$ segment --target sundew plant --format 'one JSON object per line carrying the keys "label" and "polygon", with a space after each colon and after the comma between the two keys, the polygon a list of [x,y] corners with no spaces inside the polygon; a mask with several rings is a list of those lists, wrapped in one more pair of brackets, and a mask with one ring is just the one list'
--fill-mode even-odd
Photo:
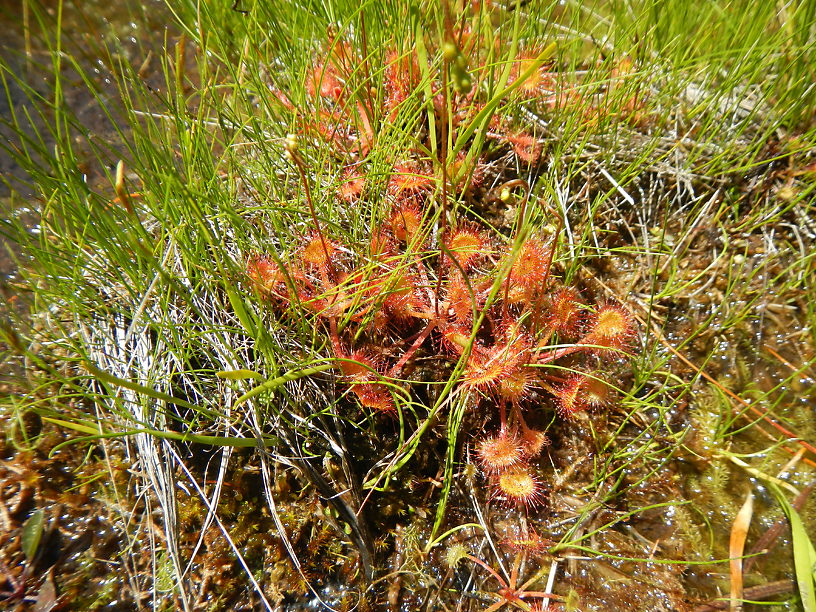
{"label": "sundew plant", "polygon": [[[145,33],[127,42],[115,20],[96,21],[81,6],[59,2],[54,9],[25,1],[19,49],[6,48],[0,61],[7,108],[4,150],[19,172],[7,179],[3,228],[15,273],[3,283],[10,307],[2,322],[5,355],[11,368],[0,412],[5,423],[1,599],[21,607],[28,602],[78,603],[85,609],[708,610],[768,605],[816,611],[812,528],[816,427],[814,427],[814,5],[748,2],[182,2],[134,7],[127,23],[166,26],[163,37]],[[48,555],[56,536],[82,542],[75,517],[95,513],[89,543]],[[63,465],[57,491],[39,477]],[[87,120],[90,106],[107,128]]]}

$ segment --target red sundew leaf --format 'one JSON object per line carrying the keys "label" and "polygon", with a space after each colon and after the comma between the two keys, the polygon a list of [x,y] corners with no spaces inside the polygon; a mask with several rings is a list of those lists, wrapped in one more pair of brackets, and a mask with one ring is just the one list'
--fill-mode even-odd
{"label": "red sundew leaf", "polygon": [[339,197],[343,200],[350,203],[359,199],[365,186],[366,181],[365,177],[358,174],[356,168],[348,167],[343,173],[342,182],[337,192]]}
{"label": "red sundew leaf", "polygon": [[560,78],[552,69],[552,64],[541,63],[538,59],[544,50],[539,48],[521,53],[517,56],[512,69],[510,84],[515,83],[519,76],[529,72],[528,76],[519,85],[519,92],[528,95],[540,95],[555,92],[559,87]]}
{"label": "red sundew leaf", "polygon": [[[551,262],[550,248],[541,238],[531,237],[525,241],[512,264],[508,277],[505,282],[507,283],[506,300],[511,304],[531,302],[537,294],[544,290],[544,286],[549,275],[549,269]],[[505,257],[510,258],[513,254],[508,247]]]}
{"label": "red sundew leaf", "polygon": [[444,324],[440,326],[440,330],[441,334],[440,343],[443,349],[451,355],[461,355],[470,342],[471,330],[470,326],[463,323],[454,323],[452,324]]}
{"label": "red sundew leaf", "polygon": [[518,132],[507,136],[506,139],[511,145],[518,158],[530,165],[536,165],[541,158],[543,151],[543,142],[532,135],[522,132]]}
{"label": "red sundew leaf", "polygon": [[539,555],[545,553],[558,543],[543,537],[531,527],[528,526],[514,535],[508,537],[500,541],[502,545],[514,552],[527,552],[535,555]]}
{"label": "red sundew leaf", "polygon": [[[474,309],[478,313],[483,309],[493,280],[486,277],[473,277],[466,279],[457,271],[451,273],[445,286],[445,296],[444,303],[448,308],[448,312],[458,324],[467,323],[472,320]],[[469,328],[465,335],[470,336],[471,332]]]}
{"label": "red sundew leaf", "polygon": [[447,233],[443,239],[446,249],[451,253],[444,256],[446,265],[454,265],[450,258],[454,258],[461,268],[466,271],[472,268],[480,261],[491,254],[491,246],[489,238],[486,233],[470,225],[463,225],[460,227]]}
{"label": "red sundew leaf", "polygon": [[407,54],[400,56],[392,50],[386,53],[386,63],[384,79],[385,99],[385,107],[387,111],[393,112],[418,87],[420,79],[420,73],[418,59],[415,50]]}
{"label": "red sundew leaf", "polygon": [[370,253],[373,258],[380,261],[387,261],[397,256],[398,250],[396,242],[393,235],[388,230],[380,230],[373,232],[370,243]]}
{"label": "red sundew leaf", "polygon": [[246,266],[246,271],[248,278],[259,286],[265,289],[271,289],[285,280],[283,273],[277,263],[269,257],[264,255],[255,255],[250,258]]}
{"label": "red sundew leaf", "polygon": [[406,162],[395,165],[387,187],[388,193],[400,199],[406,199],[406,195],[410,198],[414,196],[418,196],[428,193],[433,190],[435,181],[434,176],[421,171],[417,163],[411,162]]}
{"label": "red sundew leaf", "polygon": [[306,76],[306,90],[309,95],[313,97],[328,97],[338,102],[343,95],[344,85],[338,77],[336,70],[332,65],[324,62],[320,62],[313,67]]}
{"label": "red sundew leaf", "polygon": [[571,418],[574,414],[583,410],[587,407],[583,397],[582,388],[585,378],[584,374],[573,374],[561,385],[557,387],[552,391],[557,401],[557,409],[559,414],[564,418]]}
{"label": "red sundew leaf", "polygon": [[377,383],[368,383],[366,384],[355,384],[351,389],[356,396],[363,407],[371,409],[381,413],[392,414],[397,414],[397,409],[392,396],[385,385]]}
{"label": "red sundew leaf", "polygon": [[523,506],[529,510],[540,506],[544,500],[543,487],[538,477],[525,466],[519,466],[500,473],[495,477],[494,494],[497,499],[510,505]]}
{"label": "red sundew leaf", "polygon": [[543,448],[550,445],[550,440],[544,431],[528,428],[526,428],[521,435],[521,442],[525,456],[529,459],[538,455]]}
{"label": "red sundew leaf", "polygon": [[603,305],[591,316],[588,326],[588,333],[582,338],[580,343],[597,347],[595,351],[602,355],[627,350],[636,333],[634,321],[629,313],[621,305],[608,303]]}
{"label": "red sundew leaf", "polygon": [[315,232],[308,236],[298,255],[298,259],[305,267],[315,269],[330,269],[334,263],[341,250],[340,243],[324,238],[321,234]]}
{"label": "red sundew leaf", "polygon": [[555,332],[568,336],[572,336],[577,333],[583,319],[583,305],[576,291],[570,288],[561,288],[552,294],[549,299],[548,310],[545,320],[547,326]]}
{"label": "red sundew leaf", "polygon": [[389,225],[391,230],[396,238],[403,243],[410,244],[422,227],[423,221],[423,215],[419,207],[412,203],[408,203],[396,207],[392,212],[389,218]]}
{"label": "red sundew leaf", "polygon": [[523,447],[517,435],[508,431],[504,431],[496,435],[485,438],[476,444],[476,453],[483,470],[490,474],[496,474],[524,463],[525,455]]}

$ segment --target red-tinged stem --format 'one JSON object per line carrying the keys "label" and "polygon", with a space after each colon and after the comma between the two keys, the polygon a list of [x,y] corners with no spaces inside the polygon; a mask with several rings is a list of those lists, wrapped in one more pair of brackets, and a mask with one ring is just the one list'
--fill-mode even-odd
{"label": "red-tinged stem", "polygon": [[577,345],[573,345],[547,352],[542,352],[535,355],[534,360],[535,362],[540,364],[553,362],[565,356],[585,349],[586,346],[578,344]]}
{"label": "red-tinged stem", "polygon": [[465,557],[484,568],[487,571],[505,588],[508,589],[510,588],[505,580],[492,568],[483,561],[476,557],[466,553]]}
{"label": "red-tinged stem", "polygon": [[520,565],[522,560],[522,553],[517,553],[515,556],[513,566],[511,570],[510,580],[510,584],[513,585],[512,588],[515,591],[518,578],[518,574]]}
{"label": "red-tinged stem", "polygon": [[553,329],[548,329],[537,344],[540,347],[546,347],[554,334],[555,333]]}
{"label": "red-tinged stem", "polygon": [[343,356],[344,352],[339,337],[336,317],[329,317],[330,334],[330,338],[335,355],[337,357]]}
{"label": "red-tinged stem", "polygon": [[364,155],[373,148],[375,134],[370,122],[365,106],[359,101],[357,103],[357,111],[363,126],[362,135],[366,140],[360,144],[366,148],[361,150],[361,154]]}
{"label": "red-tinged stem", "polygon": [[433,319],[426,327],[416,338],[409,349],[405,352],[401,358],[389,371],[387,375],[392,378],[396,378],[399,374],[407,362],[424,342],[437,325],[437,320]]}
{"label": "red-tinged stem", "polygon": [[509,190],[517,188],[523,189],[525,194],[524,197],[519,205],[516,217],[517,221],[515,231],[515,237],[517,237],[522,226],[526,215],[526,207],[529,199],[530,191],[529,183],[526,180],[518,178],[507,182],[502,185],[502,190]]}
{"label": "red-tinged stem", "polygon": [[310,186],[306,175],[303,161],[296,149],[287,145],[286,149],[298,172],[303,185],[308,207],[310,212],[315,229],[319,236],[326,260],[327,267],[332,277],[337,278],[330,257],[327,244],[316,215],[316,213],[311,194]]}
{"label": "red-tinged stem", "polygon": [[[542,388],[549,393],[555,396],[559,395],[558,394],[556,388],[542,381],[540,381]],[[563,380],[559,380],[559,382],[563,382]]]}
{"label": "red-tinged stem", "polygon": [[523,417],[522,412],[515,403],[513,409],[513,416],[514,414],[519,424],[521,427],[522,431],[526,433],[532,431],[528,425]]}
{"label": "red-tinged stem", "polygon": [[527,598],[534,597],[562,601],[563,599],[561,596],[551,593],[536,591],[523,591],[518,593],[518,597],[522,599]]}
{"label": "red-tinged stem", "polygon": [[546,272],[542,283],[542,287],[545,287],[550,275],[554,254],[557,246],[558,238],[563,227],[563,218],[561,215],[557,215],[557,220],[558,218],[556,229],[553,235],[552,245],[549,252],[546,267]]}
{"label": "red-tinged stem", "polygon": [[[339,291],[338,286],[333,284],[328,275],[330,271],[334,277],[333,271],[328,267],[320,266],[319,271],[325,294],[329,296],[329,304],[332,309],[339,298]],[[331,293],[329,293],[329,286],[335,290]],[[328,266],[331,266],[330,261],[327,260]],[[323,246],[326,246],[324,242]],[[322,234],[321,239],[322,241]]]}
{"label": "red-tinged stem", "polygon": [[[415,252],[415,265],[417,269],[417,273],[419,274],[421,287],[424,287],[428,298],[435,311],[435,318],[439,318],[438,297],[440,289],[438,284],[437,289],[437,295],[435,296],[431,288],[426,269],[418,255]],[[441,281],[441,274],[439,277]]]}
{"label": "red-tinged stem", "polygon": [[409,308],[405,312],[411,316],[420,319],[431,320],[435,320],[438,318],[433,312],[427,311],[416,311]]}

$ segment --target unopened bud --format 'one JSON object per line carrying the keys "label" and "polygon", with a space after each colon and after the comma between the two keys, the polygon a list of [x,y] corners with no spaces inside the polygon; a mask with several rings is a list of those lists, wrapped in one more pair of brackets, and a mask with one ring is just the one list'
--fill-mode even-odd
{"label": "unopened bud", "polygon": [[284,153],[287,159],[293,163],[297,163],[299,155],[298,154],[298,138],[296,134],[288,134],[284,140]]}
{"label": "unopened bud", "polygon": [[469,75],[466,72],[463,76],[455,81],[454,86],[458,93],[462,94],[466,94],[470,92],[472,88],[473,83]]}
{"label": "unopened bud", "polygon": [[443,56],[445,60],[449,62],[453,62],[460,54],[458,47],[452,42],[445,42],[442,47]]}
{"label": "unopened bud", "polygon": [[285,141],[285,148],[292,152],[296,152],[298,149],[298,138],[296,134],[291,134],[291,133],[286,136]]}

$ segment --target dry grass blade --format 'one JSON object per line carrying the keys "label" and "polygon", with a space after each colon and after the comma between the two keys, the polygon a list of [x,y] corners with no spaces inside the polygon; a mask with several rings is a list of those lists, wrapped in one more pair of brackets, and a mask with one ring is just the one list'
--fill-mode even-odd
{"label": "dry grass blade", "polygon": [[732,526],[729,545],[731,585],[730,600],[730,608],[732,612],[737,612],[742,609],[743,587],[743,564],[742,559],[745,543],[753,512],[753,493],[749,492],[743,505],[736,517]]}

